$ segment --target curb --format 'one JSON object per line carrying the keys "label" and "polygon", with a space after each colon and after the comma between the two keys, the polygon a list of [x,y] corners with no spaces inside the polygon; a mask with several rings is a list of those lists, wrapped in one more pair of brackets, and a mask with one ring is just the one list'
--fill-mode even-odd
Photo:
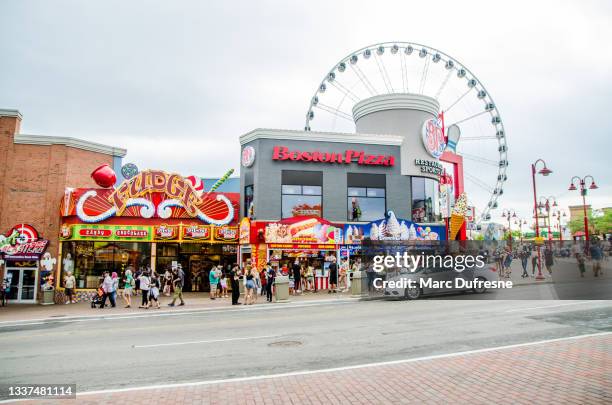
{"label": "curb", "polygon": [[236,312],[251,311],[303,307],[339,303],[346,303],[358,301],[360,299],[349,297],[330,300],[286,301],[277,303],[286,305],[274,305],[270,306],[263,304],[245,307],[239,306],[238,308],[230,306],[217,307],[170,310],[163,310],[152,312],[135,312],[108,314],[90,315],[68,316],[12,320],[6,321],[0,321],[0,328],[57,323],[79,322],[101,320],[110,320],[161,316],[182,315],[187,315],[211,312]]}

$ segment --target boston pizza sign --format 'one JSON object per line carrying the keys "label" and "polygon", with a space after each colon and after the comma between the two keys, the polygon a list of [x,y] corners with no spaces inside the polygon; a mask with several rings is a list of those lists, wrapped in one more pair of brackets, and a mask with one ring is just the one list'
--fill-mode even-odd
{"label": "boston pizza sign", "polygon": [[358,165],[381,166],[394,166],[395,162],[394,156],[390,155],[383,155],[369,154],[363,151],[353,150],[347,150],[340,152],[318,151],[320,150],[311,151],[291,150],[287,147],[283,146],[275,146],[273,150],[272,160],[281,161],[295,161],[311,163],[348,164],[354,163]]}

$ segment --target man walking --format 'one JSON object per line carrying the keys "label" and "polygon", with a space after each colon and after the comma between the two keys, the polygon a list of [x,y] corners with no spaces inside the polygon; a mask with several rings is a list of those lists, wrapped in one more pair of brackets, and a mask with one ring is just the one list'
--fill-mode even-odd
{"label": "man walking", "polygon": [[332,258],[332,260],[329,266],[329,288],[328,293],[336,293],[337,291],[338,275],[338,266],[337,266],[335,258]]}
{"label": "man walking", "polygon": [[273,287],[276,273],[268,261],[266,268],[266,292],[267,300],[268,302],[272,302]]}
{"label": "man walking", "polygon": [[301,267],[298,259],[296,258],[292,267],[293,276],[294,280],[294,290],[296,295],[300,293],[301,275]]}
{"label": "man walking", "polygon": [[239,278],[240,274],[239,267],[235,264],[229,274],[232,292],[232,305],[239,305],[240,290],[239,289]]}
{"label": "man walking", "polygon": [[179,265],[174,275],[173,283],[174,287],[174,293],[172,302],[167,305],[171,307],[175,306],[175,301],[176,303],[177,298],[181,300],[179,306],[185,305],[183,298],[182,289],[184,285],[184,273],[181,266]]}

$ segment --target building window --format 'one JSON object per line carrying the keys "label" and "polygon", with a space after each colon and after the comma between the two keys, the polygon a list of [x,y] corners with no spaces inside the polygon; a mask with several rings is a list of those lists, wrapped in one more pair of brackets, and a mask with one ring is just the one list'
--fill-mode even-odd
{"label": "building window", "polygon": [[286,218],[300,216],[309,216],[322,217],[322,186],[289,185],[282,185],[282,218]]}
{"label": "building window", "polygon": [[440,212],[438,182],[432,179],[421,177],[412,177],[411,181],[412,183],[412,220],[415,222],[426,222],[424,223],[439,222],[442,220]]}
{"label": "building window", "polygon": [[347,218],[351,221],[372,221],[383,218],[386,212],[386,176],[381,174],[347,173]]}
{"label": "building window", "polygon": [[386,206],[385,188],[355,187],[348,187],[348,219],[352,221],[373,221],[385,217]]}
{"label": "building window", "polygon": [[253,215],[253,207],[252,207],[254,195],[254,186],[252,185],[247,185],[244,189],[244,211],[243,215],[246,217],[252,217]]}
{"label": "building window", "polygon": [[281,193],[282,203],[281,212],[282,218],[287,218],[299,216],[307,216],[322,217],[322,172],[318,171],[302,171],[284,170],[282,173],[282,184]]}
{"label": "building window", "polygon": [[71,270],[77,281],[77,288],[97,288],[105,271],[118,273],[119,277],[123,277],[127,268],[131,268],[132,272],[149,264],[151,243],[125,242],[104,242],[72,241],[63,243],[62,252],[63,268],[61,280],[63,282],[67,267]]}

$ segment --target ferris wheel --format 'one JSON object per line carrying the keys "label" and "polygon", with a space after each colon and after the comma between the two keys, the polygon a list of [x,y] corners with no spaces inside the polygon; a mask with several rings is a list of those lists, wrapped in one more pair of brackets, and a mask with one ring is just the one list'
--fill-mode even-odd
{"label": "ferris wheel", "polygon": [[479,209],[477,223],[491,219],[490,211],[498,207],[497,199],[502,195],[508,165],[506,135],[499,111],[491,96],[484,86],[470,70],[456,59],[436,49],[419,44],[406,42],[386,42],[365,47],[351,53],[335,64],[322,80],[310,101],[306,116],[305,130],[349,132],[355,131],[352,109],[360,101],[377,95],[403,93],[418,94],[432,97],[437,100],[444,115],[445,128],[459,129],[461,135],[455,152],[463,157],[464,180],[475,187],[466,187],[472,205]]}

